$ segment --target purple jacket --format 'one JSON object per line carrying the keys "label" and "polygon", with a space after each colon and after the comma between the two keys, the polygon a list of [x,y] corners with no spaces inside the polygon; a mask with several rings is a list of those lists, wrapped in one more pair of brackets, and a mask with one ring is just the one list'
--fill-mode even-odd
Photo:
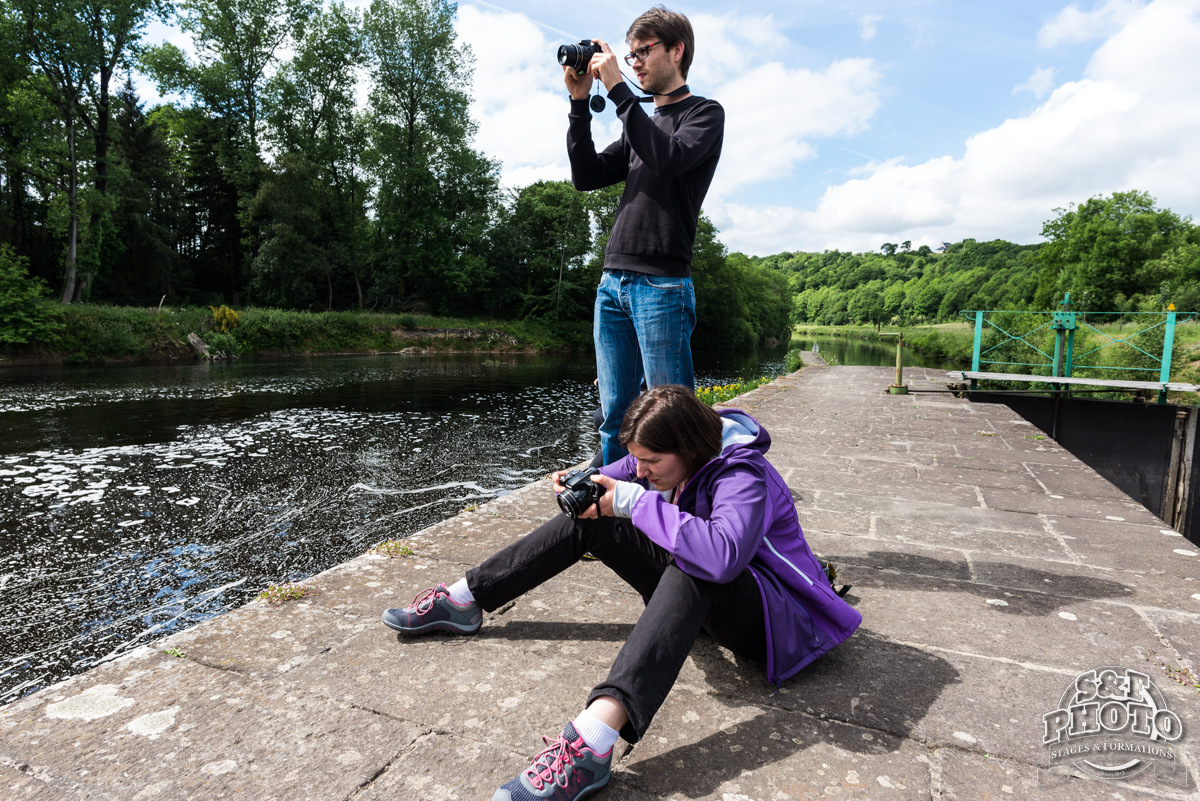
{"label": "purple jacket", "polygon": [[673,554],[679,569],[697,578],[720,583],[730,582],[748,567],[758,584],[765,612],[768,680],[778,685],[851,635],[861,623],[862,615],[837,596],[802,533],[790,491],[779,474],[763,455],[770,448],[770,435],[749,415],[737,409],[720,409],[723,422],[723,452],[703,466],[685,486],[675,506],[636,477],[636,459],[631,455],[600,470],[607,476],[649,488],[632,504],[632,523],[651,540]]}

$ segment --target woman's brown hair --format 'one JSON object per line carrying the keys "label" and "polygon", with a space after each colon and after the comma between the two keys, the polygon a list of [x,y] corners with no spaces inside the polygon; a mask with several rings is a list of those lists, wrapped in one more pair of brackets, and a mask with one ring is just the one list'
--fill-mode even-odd
{"label": "woman's brown hair", "polygon": [[632,442],[653,452],[678,454],[684,462],[690,479],[705,463],[720,454],[722,439],[722,420],[717,412],[697,398],[693,391],[681,385],[660,385],[645,391],[634,400],[625,413],[620,432],[620,441],[626,448]]}

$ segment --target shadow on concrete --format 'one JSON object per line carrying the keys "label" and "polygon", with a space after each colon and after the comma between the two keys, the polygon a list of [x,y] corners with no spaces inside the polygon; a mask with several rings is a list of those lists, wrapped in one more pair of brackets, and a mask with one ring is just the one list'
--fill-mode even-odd
{"label": "shadow on concrete", "polygon": [[[936,591],[957,591],[988,599],[995,597],[998,589],[1004,590],[1008,605],[992,607],[999,613],[1027,616],[1042,616],[1055,612],[1064,606],[1078,601],[1129,597],[1133,590],[1121,582],[1086,576],[1066,575],[1003,562],[977,561],[973,565],[977,576],[985,577],[984,582],[970,579],[966,566],[960,562],[886,551],[876,551],[860,556],[828,556],[841,568],[850,567],[838,577],[858,589],[878,587],[894,590],[930,591],[936,581]],[[856,592],[846,598],[851,602]]]}
{"label": "shadow on concrete", "polygon": [[[747,699],[746,685],[731,686],[738,673],[761,681],[763,665],[739,659],[736,665],[709,641],[699,643],[692,653],[693,660],[707,678],[715,700],[728,706],[734,718],[742,718],[748,702],[761,708],[751,719],[645,760],[636,760],[638,746],[634,746],[628,770],[639,777],[670,776],[675,783],[670,789],[689,798],[709,797],[724,783],[822,743],[862,755],[896,753],[947,686],[960,682],[959,671],[944,659],[861,628],[853,636],[787,682],[780,693]],[[689,769],[678,771],[680,761]]]}
{"label": "shadow on concrete", "polygon": [[[906,574],[942,579],[957,579],[967,581],[971,579],[970,568],[964,560],[943,560],[917,554],[895,551],[873,551],[863,555],[853,556],[840,556],[829,554],[822,554],[822,558],[833,561],[840,569],[847,566],[861,567],[882,571],[893,571]],[[863,580],[862,572],[856,570],[854,576],[855,582]]]}
{"label": "shadow on concrete", "polygon": [[499,625],[485,624],[473,638],[480,639],[563,641],[623,642],[628,639],[634,628],[634,623],[595,623],[513,620]]}

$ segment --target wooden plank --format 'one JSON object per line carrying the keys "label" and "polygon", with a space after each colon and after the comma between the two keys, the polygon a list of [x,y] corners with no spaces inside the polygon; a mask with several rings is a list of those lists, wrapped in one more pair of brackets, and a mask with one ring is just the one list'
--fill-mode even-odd
{"label": "wooden plank", "polygon": [[1108,380],[1077,377],[1058,377],[1003,373],[968,371],[949,371],[947,376],[961,380],[998,380],[1037,383],[1099,386],[1126,389],[1146,389],[1158,391],[1165,389],[1174,391],[1191,392],[1200,392],[1200,386],[1177,382],[1140,381],[1112,379]]}

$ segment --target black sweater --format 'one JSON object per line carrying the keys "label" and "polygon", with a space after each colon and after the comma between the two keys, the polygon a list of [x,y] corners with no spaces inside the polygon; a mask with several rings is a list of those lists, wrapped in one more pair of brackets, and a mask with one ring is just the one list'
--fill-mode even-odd
{"label": "black sweater", "polygon": [[699,213],[717,165],[723,141],[724,111],[716,101],[694,96],[658,108],[651,118],[628,86],[623,83],[607,93],[624,125],[622,136],[598,154],[592,141],[588,100],[572,100],[567,141],[574,186],[580,190],[591,190],[626,181],[607,247],[604,268],[608,270],[626,270],[664,276],[689,277]]}

